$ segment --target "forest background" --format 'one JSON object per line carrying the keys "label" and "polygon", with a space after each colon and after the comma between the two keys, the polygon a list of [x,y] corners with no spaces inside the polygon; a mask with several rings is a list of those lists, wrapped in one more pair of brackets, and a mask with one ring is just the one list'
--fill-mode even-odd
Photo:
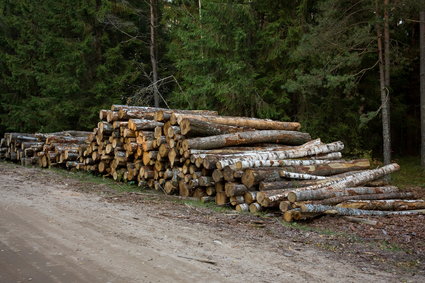
{"label": "forest background", "polygon": [[[98,122],[98,110],[107,109],[113,104],[154,105],[154,94],[159,93],[159,106],[186,109],[212,109],[227,115],[240,115],[288,121],[301,121],[303,130],[326,142],[341,140],[347,145],[346,154],[382,158],[382,142],[381,103],[377,30],[383,23],[384,0],[309,0],[280,1],[272,0],[167,0],[144,1],[140,0],[1,0],[0,5],[0,135],[8,131],[31,132],[48,132],[71,129],[90,131]],[[391,85],[386,89],[390,98],[392,150],[394,156],[419,156],[421,143],[420,116],[419,12],[423,7],[423,0],[393,1],[384,7],[388,11]],[[157,78],[153,77],[152,48],[157,66]],[[152,34],[156,44],[152,47]]]}

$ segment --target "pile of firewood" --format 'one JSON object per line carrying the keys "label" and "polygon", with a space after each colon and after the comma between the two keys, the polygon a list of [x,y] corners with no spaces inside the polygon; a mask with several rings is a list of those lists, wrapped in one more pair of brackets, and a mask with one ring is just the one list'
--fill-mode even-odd
{"label": "pile of firewood", "polygon": [[[111,177],[118,181],[136,182],[141,186],[147,186],[168,194],[199,198],[202,202],[215,201],[217,205],[232,205],[236,210],[255,212],[269,210],[281,211],[285,221],[307,219],[323,214],[360,215],[416,214],[424,213],[425,204],[424,200],[412,200],[413,194],[400,191],[385,181],[385,176],[399,169],[396,163],[372,170],[368,159],[344,160],[341,153],[344,147],[343,142],[323,143],[318,139],[312,140],[309,134],[300,132],[300,123],[240,117],[219,116],[216,111],[198,110],[178,110],[120,105],[113,105],[111,110],[100,110],[100,121],[92,133],[60,138],[51,136],[40,141],[32,156],[38,157],[39,164],[43,167],[64,164],[69,168],[91,171]],[[6,158],[11,159],[12,146],[6,135],[0,151]],[[22,150],[32,147],[26,145]]]}
{"label": "pile of firewood", "polygon": [[[22,133],[6,133],[0,143],[0,158],[17,162],[19,162],[23,165],[27,166],[32,165],[37,165],[41,167],[52,167],[61,165],[65,165],[68,160],[75,160],[78,156],[78,149],[83,146],[84,146],[89,132],[73,131],[65,131],[63,132],[49,133],[45,134],[39,133],[34,134]],[[73,155],[73,149],[77,149],[77,153]]]}

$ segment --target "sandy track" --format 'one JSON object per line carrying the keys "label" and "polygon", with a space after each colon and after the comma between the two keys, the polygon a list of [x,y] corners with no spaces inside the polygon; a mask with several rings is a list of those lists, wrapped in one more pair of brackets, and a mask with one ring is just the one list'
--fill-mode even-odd
{"label": "sandy track", "polygon": [[[284,239],[271,241],[266,235],[257,238],[241,237],[233,231],[201,223],[194,223],[183,218],[165,216],[160,203],[134,205],[105,202],[100,195],[75,191],[65,178],[51,171],[19,167],[8,164],[0,163],[0,282],[32,281],[37,282],[243,282],[286,282],[291,279],[300,282],[356,282],[360,281],[397,282],[401,279],[392,274],[371,269],[364,270],[347,262],[335,259],[331,254],[305,247]],[[403,279],[410,281],[424,281],[423,277],[415,276]],[[203,262],[195,259],[211,260],[214,264]]]}

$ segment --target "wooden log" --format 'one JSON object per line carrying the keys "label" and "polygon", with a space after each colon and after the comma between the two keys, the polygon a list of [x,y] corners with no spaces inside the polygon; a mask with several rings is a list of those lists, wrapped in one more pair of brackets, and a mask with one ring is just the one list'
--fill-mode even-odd
{"label": "wooden log", "polygon": [[265,142],[270,142],[290,144],[303,144],[311,139],[310,134],[293,131],[275,130],[268,130],[266,131],[258,131],[244,132],[232,134],[219,135],[207,137],[189,139],[183,140],[182,145],[184,150],[192,149],[207,149],[218,148],[243,144],[249,144]]}
{"label": "wooden log", "polygon": [[166,181],[164,187],[165,193],[171,195],[169,194],[174,194],[178,192],[179,190],[179,181],[178,183],[177,179],[173,179],[175,180]]}
{"label": "wooden log", "polygon": [[301,189],[297,189],[293,191],[288,194],[288,200],[293,201],[291,202],[306,200],[323,199],[333,197],[337,195],[332,195],[333,192],[337,192],[344,188],[361,185],[396,171],[400,169],[400,165],[393,163],[374,170],[368,170],[348,176],[344,178],[340,181],[329,186],[322,188],[318,190],[313,187],[309,187]]}
{"label": "wooden log", "polygon": [[227,197],[225,192],[216,192],[215,201],[217,205],[225,205],[229,203],[229,198]]}
{"label": "wooden log", "polygon": [[179,134],[181,134],[181,128],[177,126],[172,126],[168,128],[166,133],[164,133],[167,137],[172,138]]}
{"label": "wooden log", "polygon": [[[240,162],[247,162],[251,160],[282,160],[290,158],[300,158],[308,156],[316,155],[322,153],[326,153],[338,151],[342,150],[344,148],[344,144],[339,141],[333,143],[327,144],[315,145],[307,148],[303,147],[299,148],[280,151],[264,152],[255,152],[251,153],[246,156],[231,158],[217,162],[216,167],[220,169],[230,165],[237,164]],[[243,168],[243,163],[241,163],[236,167]]]}
{"label": "wooden log", "polygon": [[256,201],[256,197],[257,193],[256,191],[247,191],[244,195],[244,199],[245,203],[249,204],[248,205]]}
{"label": "wooden log", "polygon": [[215,186],[210,186],[205,189],[207,190],[205,190],[207,195],[210,196],[214,196],[216,192],[216,190]]}
{"label": "wooden log", "polygon": [[258,192],[257,195],[257,202],[261,205],[265,207],[277,207],[281,201],[286,200],[288,192],[291,190],[289,189],[287,190],[275,190]]}
{"label": "wooden log", "polygon": [[410,200],[390,199],[385,200],[349,200],[344,202],[337,205],[337,207],[352,208],[368,210],[406,210],[425,209],[425,200]]}
{"label": "wooden log", "polygon": [[254,168],[245,170],[241,180],[244,185],[248,188],[251,188],[258,184],[259,182],[264,181],[275,181],[282,180],[282,178],[279,173],[280,169],[275,168],[271,167],[263,167],[261,168]]}
{"label": "wooden log", "polygon": [[[291,179],[306,180],[326,180],[326,177],[313,175],[309,174],[298,173],[285,171],[286,170],[281,170],[280,172],[279,170],[279,175],[283,178]],[[294,170],[293,167],[289,167],[288,169],[290,169]]]}
{"label": "wooden log", "polygon": [[239,212],[248,212],[249,210],[249,205],[245,203],[240,204],[236,205],[235,210]]}
{"label": "wooden log", "polygon": [[311,219],[321,215],[321,213],[315,213],[303,212],[299,210],[301,209],[294,209],[284,212],[283,216],[283,220],[287,222],[289,222],[305,220]]}
{"label": "wooden log", "polygon": [[292,206],[291,202],[283,200],[279,204],[279,210],[283,212],[285,212],[292,209]]}
{"label": "wooden log", "polygon": [[216,185],[215,186],[216,192],[225,192],[225,184],[222,182],[218,182],[214,184]]}
{"label": "wooden log", "polygon": [[227,134],[246,131],[252,131],[255,129],[249,128],[232,126],[214,123],[212,122],[189,118],[186,118],[181,120],[179,124],[181,129],[181,134],[188,136],[197,136],[195,137],[204,136],[209,136]]}
{"label": "wooden log", "polygon": [[297,166],[306,166],[331,163],[330,162],[332,161],[326,160],[293,160],[290,159],[286,160],[250,160],[240,161],[235,164],[235,168],[240,170],[249,168],[266,167],[274,167]]}
{"label": "wooden log", "polygon": [[347,201],[352,200],[371,200],[392,199],[404,199],[413,198],[414,194],[410,192],[392,192],[390,193],[366,194],[356,195],[348,195],[336,197],[331,198],[317,201],[321,204],[326,205],[333,205]]}
{"label": "wooden log", "polygon": [[82,137],[64,136],[49,136],[46,140],[46,144],[55,143],[60,143],[77,144],[81,144],[86,142],[87,137]]}
{"label": "wooden log", "polygon": [[213,181],[212,177],[206,176],[200,176],[199,178],[198,176],[199,186],[205,187],[214,185],[214,179]]}
{"label": "wooden log", "polygon": [[183,119],[188,118],[214,123],[225,125],[241,127],[252,128],[259,130],[281,130],[298,131],[302,125],[296,122],[283,122],[264,119],[250,118],[242,117],[220,116],[195,115],[185,114],[173,113],[170,118],[170,122],[180,124]]}
{"label": "wooden log", "polygon": [[179,182],[179,195],[185,197],[189,197],[193,195],[194,189],[194,188],[189,186],[189,184],[188,184],[182,180],[180,181]]}
{"label": "wooden log", "polygon": [[150,120],[154,120],[154,118],[155,112],[132,109],[127,110],[121,109],[118,112],[118,119],[120,120],[139,119]]}
{"label": "wooden log", "polygon": [[357,159],[359,160],[343,161],[331,161],[327,163],[322,164],[308,165],[310,166],[296,165],[283,167],[284,172],[282,171],[281,177],[294,178],[289,176],[288,171],[296,173],[310,174],[320,176],[326,176],[338,174],[348,172],[369,169],[370,165],[369,160],[365,159]]}
{"label": "wooden log", "polygon": [[113,129],[112,123],[111,125],[110,123],[103,121],[102,121],[98,123],[98,133],[105,135],[110,135],[112,133]]}
{"label": "wooden log", "polygon": [[232,206],[236,206],[236,205],[244,203],[244,197],[242,196],[233,196],[229,198],[229,201]]}
{"label": "wooden log", "polygon": [[263,210],[263,207],[259,204],[256,202],[254,202],[249,205],[249,210],[251,213],[255,213],[259,212]]}
{"label": "wooden log", "polygon": [[[342,196],[349,196],[369,194],[374,194],[387,193],[398,192],[398,188],[393,186],[386,187],[358,187],[346,188],[340,189],[336,191],[327,191],[319,193],[323,199]],[[288,199],[290,202],[301,201],[303,200],[294,200],[294,198],[289,195],[295,191],[290,189],[288,190],[265,191],[257,193],[257,201],[262,205],[266,207],[273,207],[277,206],[279,202]],[[311,200],[309,199],[302,199],[305,200]]]}
{"label": "wooden log", "polygon": [[326,182],[326,178],[325,180],[296,180],[286,181],[288,180],[280,181],[276,181],[272,182],[264,181],[259,182],[259,191],[265,191],[274,190],[285,189],[294,188],[305,187],[317,184],[320,182]]}
{"label": "wooden log", "polygon": [[218,111],[204,110],[186,110],[168,109],[163,109],[155,111],[155,117],[154,117],[156,121],[166,121],[170,119],[173,113],[183,114],[200,115],[209,115],[213,116],[218,115]]}
{"label": "wooden log", "polygon": [[215,182],[219,182],[223,180],[223,174],[222,170],[215,169],[212,174],[212,177]]}
{"label": "wooden log", "polygon": [[163,123],[150,120],[142,119],[130,119],[128,122],[128,128],[134,131],[147,130],[153,130],[157,127],[162,127],[163,125]]}
{"label": "wooden log", "polygon": [[402,215],[414,215],[425,214],[425,209],[413,210],[389,211],[371,210],[367,210],[352,208],[348,208],[332,206],[324,205],[306,204],[301,207],[301,212],[320,213],[348,216],[359,216],[363,215],[376,216]]}
{"label": "wooden log", "polygon": [[228,197],[239,196],[243,196],[247,191],[248,193],[248,188],[244,185],[243,184],[227,182],[225,185],[225,192]]}

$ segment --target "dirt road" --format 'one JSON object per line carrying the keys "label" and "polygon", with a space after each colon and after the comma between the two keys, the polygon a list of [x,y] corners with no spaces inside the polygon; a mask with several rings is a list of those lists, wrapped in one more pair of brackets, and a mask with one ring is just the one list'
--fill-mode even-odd
{"label": "dirt road", "polygon": [[[174,212],[171,201],[164,202],[151,195],[146,195],[141,203],[108,202],[98,185],[79,182],[49,170],[26,168],[0,162],[0,282],[215,282],[287,282],[292,279],[298,282],[397,282],[401,280],[425,283],[425,277],[419,274],[395,274],[344,261],[329,252],[320,251],[303,245],[291,239],[270,237],[266,229],[239,227],[233,229],[207,223],[217,223],[216,212],[204,215],[203,221],[193,221],[188,215],[198,209],[179,204]],[[218,219],[223,223],[234,216],[221,214]],[[95,193],[85,192],[92,189]]]}

